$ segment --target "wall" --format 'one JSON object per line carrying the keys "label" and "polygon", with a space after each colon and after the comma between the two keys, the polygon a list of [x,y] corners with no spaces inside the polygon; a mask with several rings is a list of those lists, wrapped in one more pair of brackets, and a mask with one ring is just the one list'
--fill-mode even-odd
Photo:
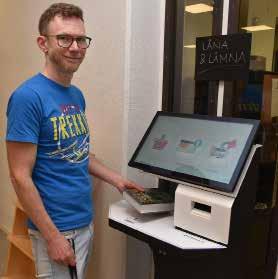
{"label": "wall", "polygon": [[[123,165],[123,171],[129,178],[139,182],[146,187],[152,187],[156,186],[157,181],[151,176],[130,168],[126,168],[128,161],[147,128],[156,111],[161,109],[162,95],[163,63],[164,30],[165,0],[142,0],[138,1],[127,1],[128,16],[127,23],[128,28],[127,33],[126,80],[125,109],[125,144],[127,147],[125,150],[125,162]],[[145,279],[149,278],[150,274],[152,259],[151,253],[149,247],[144,243],[129,237],[127,249],[127,279]]]}
{"label": "wall", "polygon": [[[0,191],[0,195],[2,198],[0,205],[0,214],[1,226],[5,231],[9,231],[11,227],[13,218],[13,211],[14,205],[10,200],[16,200],[9,180],[7,163],[6,162],[6,154],[4,141],[6,126],[5,118],[6,106],[10,93],[15,87],[18,84],[41,68],[40,66],[42,62],[36,47],[34,34],[36,34],[35,25],[36,17],[28,13],[28,3],[26,2],[15,3],[18,1],[0,1],[0,33],[2,37],[0,47],[1,58],[0,77],[0,96],[1,100],[0,115],[0,134],[1,141],[0,150],[1,154],[0,167],[1,184]],[[25,16],[22,16],[22,11],[26,11]]]}
{"label": "wall", "polygon": [[[84,92],[87,102],[87,115],[92,135],[93,151],[106,165],[147,186],[153,179],[145,175],[141,175],[136,171],[128,169],[126,163],[156,110],[160,108],[161,101],[163,56],[164,12],[165,0],[147,0],[133,1],[121,0],[117,1],[95,0],[89,1],[81,0],[67,1],[81,6],[85,13],[87,32],[93,39],[92,47],[88,50],[87,57],[74,79],[74,83],[78,85]],[[4,144],[5,128],[5,113],[7,101],[13,89],[24,80],[42,69],[43,58],[36,45],[37,25],[39,16],[45,8],[56,1],[46,0],[42,1],[28,0],[21,1],[11,0],[0,0],[0,31],[2,38],[0,46],[1,63],[0,72],[0,89],[1,93],[0,120],[1,140]],[[113,279],[136,278],[130,273],[138,271],[143,266],[149,269],[151,260],[149,251],[138,251],[134,243],[129,243],[127,248],[125,235],[109,227],[107,218],[109,204],[121,198],[120,194],[111,187],[99,181],[95,181],[96,221],[94,251],[89,270],[89,278]],[[11,202],[15,197],[9,180],[4,145],[0,144],[1,165],[0,172],[2,182],[0,189],[0,224],[7,232],[11,229],[13,217],[13,206]],[[126,248],[129,254],[128,265],[126,267]],[[128,266],[136,262],[136,266],[131,270]],[[149,259],[144,259],[147,252]],[[147,277],[150,270],[146,270]]]}
{"label": "wall", "polygon": [[[93,44],[86,62],[76,76],[76,80],[80,86],[87,86],[86,92],[87,108],[87,117],[91,125],[90,129],[92,134],[93,147],[93,151],[106,165],[115,170],[121,171],[123,156],[123,148],[122,144],[123,136],[122,124],[124,99],[125,39],[126,25],[126,0],[114,1],[105,1],[95,0],[93,1],[79,1],[87,15],[87,23],[88,33],[93,37]],[[90,264],[89,273],[92,277],[105,279],[112,278],[124,278],[125,270],[125,260],[126,250],[125,235],[108,227],[107,217],[109,204],[121,198],[120,194],[110,186],[102,182],[98,181],[95,185],[95,211],[96,209],[95,228],[94,255]]]}

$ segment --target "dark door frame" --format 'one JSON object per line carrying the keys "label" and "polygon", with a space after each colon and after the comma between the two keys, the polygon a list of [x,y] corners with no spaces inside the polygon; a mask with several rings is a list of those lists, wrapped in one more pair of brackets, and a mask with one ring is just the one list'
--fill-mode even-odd
{"label": "dark door frame", "polygon": [[[183,53],[184,11],[184,4],[186,0],[166,0],[165,28],[164,47],[164,58],[163,81],[162,108],[163,111],[180,111],[181,90],[182,78],[182,57]],[[215,0],[215,7],[213,13],[213,19],[212,34],[217,35],[221,34],[222,26],[223,0]],[[210,110],[216,112],[217,94],[213,96],[209,96],[211,106],[214,106]],[[218,88],[218,81],[216,85]],[[214,91],[217,93],[217,90]]]}
{"label": "dark door frame", "polygon": [[184,13],[183,9],[184,5],[184,0],[166,0],[165,26],[164,43],[164,57],[163,80],[162,109],[164,111],[176,111],[178,106],[176,100],[180,100],[181,81],[182,67],[182,62],[183,38],[183,27]]}

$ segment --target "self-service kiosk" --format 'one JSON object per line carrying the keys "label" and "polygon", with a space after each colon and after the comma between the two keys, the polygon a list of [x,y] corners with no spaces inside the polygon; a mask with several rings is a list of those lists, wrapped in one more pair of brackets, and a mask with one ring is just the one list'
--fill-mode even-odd
{"label": "self-service kiosk", "polygon": [[255,144],[256,136],[259,126],[259,121],[255,120],[204,116],[158,112],[154,118],[131,159],[129,165],[167,180],[177,182],[178,186],[175,192],[175,205],[173,213],[148,214],[143,215],[138,213],[124,201],[111,205],[109,215],[109,224],[113,227],[148,243],[153,251],[156,279],[181,278],[192,279],[207,278],[248,279],[246,271],[249,267],[250,261],[246,261],[247,243],[250,224],[256,197],[257,173],[257,151],[260,146]]}

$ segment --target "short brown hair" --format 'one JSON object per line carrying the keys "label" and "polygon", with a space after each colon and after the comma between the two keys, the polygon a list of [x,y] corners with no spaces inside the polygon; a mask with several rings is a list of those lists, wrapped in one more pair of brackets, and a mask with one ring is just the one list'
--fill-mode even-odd
{"label": "short brown hair", "polygon": [[63,18],[68,18],[75,17],[81,19],[84,23],[83,15],[83,11],[77,6],[71,4],[63,3],[56,3],[54,4],[53,4],[46,10],[44,12],[41,16],[39,22],[39,31],[40,35],[43,35],[47,33],[47,29],[50,21],[54,19],[55,16],[60,16]]}

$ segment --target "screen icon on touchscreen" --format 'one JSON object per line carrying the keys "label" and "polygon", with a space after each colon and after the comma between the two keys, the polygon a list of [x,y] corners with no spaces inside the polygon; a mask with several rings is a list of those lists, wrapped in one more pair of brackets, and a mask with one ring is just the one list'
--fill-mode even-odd
{"label": "screen icon on touchscreen", "polygon": [[160,138],[156,138],[153,140],[153,144],[152,149],[159,150],[163,150],[166,146],[168,144],[168,140],[166,139],[166,135],[164,134],[162,134]]}
{"label": "screen icon on touchscreen", "polygon": [[202,146],[202,140],[200,139],[193,140],[189,140],[184,138],[180,139],[180,140],[176,149],[176,151],[180,152],[189,153],[193,154],[194,153]]}

